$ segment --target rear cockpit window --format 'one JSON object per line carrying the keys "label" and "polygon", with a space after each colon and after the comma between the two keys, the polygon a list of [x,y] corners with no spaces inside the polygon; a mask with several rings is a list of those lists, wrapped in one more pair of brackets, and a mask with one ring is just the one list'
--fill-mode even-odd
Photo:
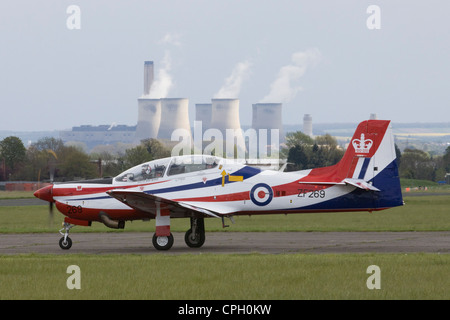
{"label": "rear cockpit window", "polygon": [[213,157],[207,157],[194,156],[190,157],[175,158],[172,162],[167,173],[168,176],[195,172],[205,170],[213,169],[218,166],[218,161]]}

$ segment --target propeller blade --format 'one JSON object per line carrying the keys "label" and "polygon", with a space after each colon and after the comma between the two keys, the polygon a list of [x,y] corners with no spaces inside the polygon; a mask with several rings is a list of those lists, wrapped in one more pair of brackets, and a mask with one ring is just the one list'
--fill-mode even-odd
{"label": "propeller blade", "polygon": [[53,202],[49,202],[49,217],[48,219],[49,223],[49,227],[53,227],[54,216],[53,213],[53,206],[54,206]]}

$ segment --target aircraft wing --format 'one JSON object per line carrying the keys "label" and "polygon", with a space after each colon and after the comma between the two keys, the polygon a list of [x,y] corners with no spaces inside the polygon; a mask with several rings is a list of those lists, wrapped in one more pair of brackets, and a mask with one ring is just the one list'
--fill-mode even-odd
{"label": "aircraft wing", "polygon": [[170,210],[170,216],[173,217],[208,217],[207,216],[219,218],[220,217],[216,213],[209,210],[182,202],[175,201],[154,195],[138,191],[124,190],[113,190],[106,192],[112,197],[134,209],[156,215],[157,207],[164,208]]}

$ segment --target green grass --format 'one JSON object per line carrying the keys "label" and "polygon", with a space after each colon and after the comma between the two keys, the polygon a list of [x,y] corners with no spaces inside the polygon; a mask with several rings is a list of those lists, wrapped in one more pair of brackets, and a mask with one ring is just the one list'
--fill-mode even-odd
{"label": "green grass", "polygon": [[33,192],[31,191],[0,191],[0,199],[15,199],[30,198],[34,198]]}
{"label": "green grass", "polygon": [[[226,222],[230,227],[222,230],[222,224],[220,219],[206,219],[206,231],[250,231],[259,232],[282,231],[443,231],[450,230],[450,196],[423,196],[419,197],[404,197],[407,205],[371,213],[365,212],[300,214],[282,215],[244,216],[236,216],[234,225],[227,218]],[[59,229],[64,217],[55,208],[53,222],[49,222],[48,206],[0,207],[0,233],[54,232]],[[125,231],[148,232],[153,232],[155,227],[154,219],[149,222],[135,221],[126,223]],[[71,232],[111,231],[116,232],[123,232],[109,229],[100,223],[94,222],[91,227],[75,227]],[[171,227],[173,231],[186,231],[189,227],[189,219],[171,219]]]}
{"label": "green grass", "polygon": [[[449,299],[450,295],[450,255],[422,254],[395,255],[385,254],[372,254],[312,255],[304,254],[262,255],[258,254],[244,255],[207,255],[145,255],[91,256],[81,255],[59,256],[36,255],[16,256],[0,256],[0,300],[9,299],[202,299],[238,299],[243,300],[252,299]],[[81,273],[81,290],[69,290],[66,285],[66,280],[71,275],[66,273],[68,265],[79,265]],[[371,275],[365,272],[370,265],[378,265],[381,271],[381,289],[369,290],[366,285],[367,278]]]}

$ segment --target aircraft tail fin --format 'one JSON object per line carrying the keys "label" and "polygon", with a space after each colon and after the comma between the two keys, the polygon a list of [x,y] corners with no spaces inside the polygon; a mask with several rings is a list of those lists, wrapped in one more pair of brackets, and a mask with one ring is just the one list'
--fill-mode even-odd
{"label": "aircraft tail fin", "polygon": [[395,150],[395,146],[390,121],[384,120],[368,120],[360,123],[357,128],[353,136],[341,161],[334,166],[312,169],[308,176],[301,182],[312,181],[317,181],[340,182],[356,180],[365,181],[378,190],[376,198],[376,208],[399,206],[403,204]]}

